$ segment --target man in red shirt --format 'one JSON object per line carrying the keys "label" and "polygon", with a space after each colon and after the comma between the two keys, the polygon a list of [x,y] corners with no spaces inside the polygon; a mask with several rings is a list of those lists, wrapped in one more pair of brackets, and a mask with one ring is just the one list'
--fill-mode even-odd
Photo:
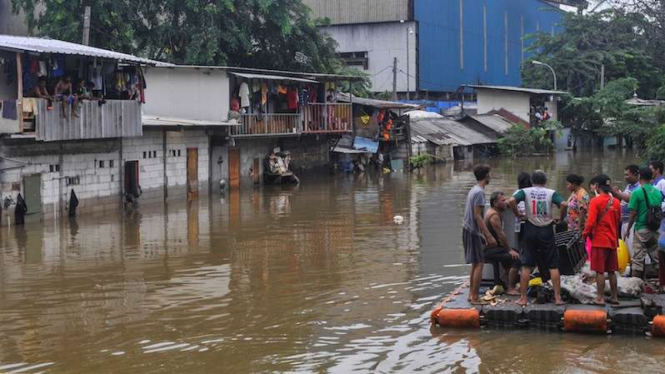
{"label": "man in red shirt", "polygon": [[611,295],[609,302],[613,304],[618,304],[617,281],[618,261],[617,252],[619,233],[619,226],[621,218],[621,208],[620,201],[612,196],[612,190],[610,178],[606,175],[602,174],[594,178],[598,183],[599,195],[591,200],[586,224],[583,234],[585,241],[587,237],[591,238],[592,245],[591,256],[591,270],[596,272],[596,276],[598,296],[593,303],[597,305],[605,305],[604,297],[605,281],[604,273],[607,272],[609,276]]}

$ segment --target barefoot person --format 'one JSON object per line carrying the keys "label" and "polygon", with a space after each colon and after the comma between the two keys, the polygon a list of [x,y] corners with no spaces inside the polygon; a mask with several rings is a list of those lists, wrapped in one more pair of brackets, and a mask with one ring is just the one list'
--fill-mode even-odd
{"label": "barefoot person", "polygon": [[597,180],[599,196],[590,201],[587,221],[583,234],[584,239],[591,238],[592,245],[591,256],[591,270],[596,272],[596,278],[598,295],[594,303],[598,305],[604,305],[605,274],[607,271],[610,282],[611,297],[608,301],[612,304],[618,304],[617,279],[618,263],[617,252],[619,233],[619,226],[621,219],[621,202],[612,195],[611,179],[606,175],[599,175],[593,179]]}
{"label": "barefoot person", "polygon": [[482,278],[483,261],[483,239],[489,247],[493,247],[497,245],[496,239],[494,239],[484,223],[483,214],[484,208],[486,203],[485,198],[485,188],[489,183],[491,177],[490,172],[491,168],[487,165],[477,165],[474,169],[474,175],[478,183],[469,192],[467,198],[463,224],[463,234],[462,236],[466,262],[471,265],[469,301],[473,304],[481,304],[483,303],[478,296],[479,289]]}
{"label": "barefoot person", "polygon": [[510,200],[510,204],[515,214],[519,215],[517,208],[518,203],[524,201],[526,206],[526,220],[521,260],[523,266],[520,280],[521,296],[517,304],[527,305],[527,288],[532,268],[538,266],[540,273],[543,274],[549,270],[554,290],[556,305],[562,305],[559,266],[559,255],[556,246],[554,232],[553,205],[559,206],[561,211],[561,221],[566,217],[567,204],[558,192],[545,187],[547,180],[545,172],[537,169],[532,175],[531,181],[534,187],[518,190]]}
{"label": "barefoot person", "polygon": [[[504,193],[499,191],[493,193],[490,199],[490,207],[485,214],[485,224],[498,245],[493,247],[487,246],[484,250],[483,254],[485,262],[490,262],[494,261],[502,265],[508,274],[507,285],[506,287],[508,295],[519,295],[519,293],[514,287],[517,282],[518,270],[521,265],[519,259],[519,254],[515,249],[511,248],[503,228],[503,220],[501,215],[507,208],[508,200]],[[498,277],[499,271],[495,268],[495,276],[494,282],[497,286],[502,283]]]}

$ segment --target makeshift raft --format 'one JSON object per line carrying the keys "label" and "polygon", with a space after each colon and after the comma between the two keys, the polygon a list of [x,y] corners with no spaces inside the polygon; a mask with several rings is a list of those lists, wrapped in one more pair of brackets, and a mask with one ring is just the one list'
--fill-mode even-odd
{"label": "makeshift raft", "polygon": [[492,328],[530,328],[551,331],[576,332],[612,334],[646,335],[656,337],[665,337],[665,318],[663,310],[665,305],[665,294],[644,294],[639,298],[628,300],[621,300],[621,305],[615,306],[608,305],[602,306],[574,304],[559,306],[552,304],[529,304],[523,307],[515,303],[517,297],[505,295],[498,297],[494,305],[475,306],[468,302],[468,283],[451,293],[431,313],[431,323],[442,328],[455,328],[478,329],[483,327]]}

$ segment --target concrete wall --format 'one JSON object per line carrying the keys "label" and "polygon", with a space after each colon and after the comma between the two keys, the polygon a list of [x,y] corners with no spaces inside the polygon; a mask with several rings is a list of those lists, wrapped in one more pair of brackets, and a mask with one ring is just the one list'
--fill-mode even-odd
{"label": "concrete wall", "polygon": [[[333,26],[322,28],[322,30],[329,33],[339,44],[337,51],[341,53],[348,52],[368,52],[368,67],[367,71],[372,77],[372,91],[377,92],[392,91],[393,74],[392,69],[394,57],[398,58],[397,91],[402,92],[407,92],[407,71],[411,77],[409,83],[411,91],[416,91],[417,63],[417,40],[416,36],[417,28],[415,22],[408,22],[402,23],[395,22],[391,23]],[[409,38],[409,69],[407,70],[407,34]],[[413,31],[412,35],[407,32],[409,28]]]}
{"label": "concrete wall", "polygon": [[[19,192],[24,195],[23,177],[41,174],[41,202],[27,201],[28,205],[40,204],[44,218],[49,219],[66,210],[71,190],[75,191],[80,203],[77,212],[81,214],[88,212],[117,209],[121,206],[123,166],[126,161],[139,161],[139,183],[145,193],[139,201],[158,196],[163,196],[164,177],[163,134],[161,130],[146,130],[143,137],[123,139],[121,144],[120,139],[45,143],[23,140],[4,140],[0,147],[3,159],[0,164],[4,170],[0,175],[0,192],[3,200],[9,196],[14,202]],[[187,148],[198,148],[198,179],[200,189],[207,189],[209,173],[209,141],[204,129],[166,133],[167,165],[166,170],[169,196],[186,193],[187,159]],[[8,215],[13,216],[13,207],[2,211],[2,224],[8,224]]]}
{"label": "concrete wall", "polygon": [[383,22],[405,20],[409,20],[412,13],[410,7],[411,0],[307,0],[302,1],[312,10],[312,18],[329,18],[332,25],[339,24],[369,23],[378,22]]}
{"label": "concrete wall", "polygon": [[484,114],[494,110],[505,109],[518,116],[529,123],[530,119],[529,117],[530,107],[530,95],[526,93],[479,89],[477,92],[477,96],[478,114]]}
{"label": "concrete wall", "polygon": [[225,70],[217,69],[200,69],[180,67],[176,68],[161,68],[153,67],[147,69],[145,74],[148,87],[148,98],[146,103],[143,107],[144,114],[147,115],[209,121],[223,121],[227,119],[230,106],[229,87],[229,80]]}

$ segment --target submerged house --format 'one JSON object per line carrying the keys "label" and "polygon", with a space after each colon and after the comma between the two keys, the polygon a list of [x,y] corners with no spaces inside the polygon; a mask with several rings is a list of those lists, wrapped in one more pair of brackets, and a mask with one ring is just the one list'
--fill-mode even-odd
{"label": "submerged house", "polygon": [[[121,205],[123,191],[130,189],[131,169],[123,166],[141,157],[141,147],[135,143],[123,144],[123,139],[141,139],[143,132],[141,113],[143,103],[151,99],[146,96],[144,68],[156,62],[130,55],[51,39],[0,35],[0,187],[3,203],[2,225],[13,221],[13,211],[20,194],[27,204],[27,215],[40,218],[44,215],[55,217],[69,206],[69,201],[77,201],[80,209],[97,211]],[[90,93],[87,99],[78,101],[78,109],[72,97],[64,97],[67,102],[64,108],[59,100],[51,101],[55,87],[67,76],[71,77],[72,92],[80,80]]]}
{"label": "submerged house", "polygon": [[224,180],[232,189],[261,183],[265,175],[266,160],[272,151],[290,152],[291,168],[297,172],[302,172],[327,165],[330,157],[331,143],[345,135],[353,134],[353,104],[338,100],[338,84],[345,81],[356,81],[362,78],[327,74],[304,73],[230,67],[186,66],[159,65],[147,69],[146,76],[155,99],[144,106],[145,124],[155,125],[155,131],[183,131],[207,139],[205,155],[199,158],[199,163],[206,163],[209,174],[199,174],[200,180],[204,177],[212,186],[218,186]]}

